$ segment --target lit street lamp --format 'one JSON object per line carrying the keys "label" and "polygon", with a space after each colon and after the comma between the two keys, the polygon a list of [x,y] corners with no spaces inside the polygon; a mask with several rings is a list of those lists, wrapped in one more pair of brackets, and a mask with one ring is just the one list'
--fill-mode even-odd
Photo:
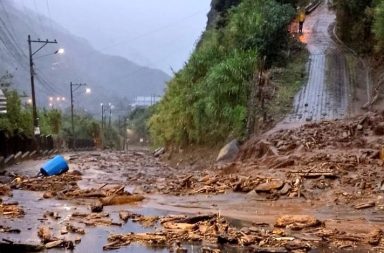
{"label": "lit street lamp", "polygon": [[109,128],[111,128],[111,121],[112,109],[114,109],[114,107],[111,103],[107,104],[109,105]]}
{"label": "lit street lamp", "polygon": [[62,48],[60,48],[54,53],[57,54],[61,55],[65,53],[65,50]]}

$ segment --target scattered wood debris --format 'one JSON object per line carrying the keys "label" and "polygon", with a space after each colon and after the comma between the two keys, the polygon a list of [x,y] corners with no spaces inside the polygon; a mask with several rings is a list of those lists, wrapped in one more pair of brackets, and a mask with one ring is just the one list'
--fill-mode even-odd
{"label": "scattered wood debris", "polygon": [[11,196],[12,194],[11,189],[8,185],[2,184],[0,184],[0,196]]}
{"label": "scattered wood debris", "polygon": [[101,202],[104,206],[117,205],[129,204],[139,202],[145,199],[144,198],[142,195],[136,194],[134,194],[134,195],[125,193],[120,195],[115,195],[107,197],[100,199]]}
{"label": "scattered wood debris", "polygon": [[277,218],[275,226],[278,227],[289,228],[295,230],[300,230],[304,228],[315,227],[320,226],[321,222],[313,216],[305,215],[284,215]]}
{"label": "scattered wood debris", "polygon": [[78,187],[77,185],[77,181],[81,180],[81,176],[80,176],[73,172],[68,172],[62,174],[58,176],[44,177],[33,178],[23,177],[17,177],[11,184],[12,189],[20,189],[33,191],[52,192],[56,192],[64,190],[68,188],[68,186],[74,186]]}
{"label": "scattered wood debris", "polygon": [[[285,250],[294,248],[299,249],[308,249],[312,248],[311,244],[305,243],[294,237],[278,237],[271,231],[266,231],[262,232],[262,229],[239,229],[232,226],[223,218],[217,215],[202,215],[194,216],[172,215],[158,219],[163,228],[160,231],[148,233],[130,233],[122,235],[112,235],[108,237],[108,242],[102,249],[107,250],[116,249],[134,243],[141,243],[152,246],[167,247],[171,248],[176,242],[191,242],[189,243],[203,242],[213,244],[226,244],[242,246],[246,246],[263,244],[268,240],[272,240],[272,246],[277,245],[283,246]],[[300,221],[303,223],[305,219],[295,219],[296,222]],[[205,252],[216,252],[205,249]],[[304,229],[309,226],[303,226]],[[293,239],[296,242],[292,243]],[[271,251],[263,251],[266,252],[273,252]],[[267,245],[270,246],[271,242]]]}
{"label": "scattered wood debris", "polygon": [[8,218],[20,218],[24,216],[24,210],[20,207],[18,203],[14,202],[15,203],[1,203],[0,206],[0,216],[4,216]]}
{"label": "scattered wood debris", "polygon": [[63,248],[71,250],[74,249],[74,243],[71,241],[55,237],[52,232],[51,229],[45,226],[40,226],[37,233],[41,241],[44,245],[46,249],[57,248]]}
{"label": "scattered wood debris", "polygon": [[116,226],[120,226],[123,224],[116,222],[114,222],[109,216],[109,214],[105,213],[92,213],[88,214],[84,213],[79,213],[77,212],[72,214],[71,219],[75,220],[88,226],[108,226],[112,225]]}

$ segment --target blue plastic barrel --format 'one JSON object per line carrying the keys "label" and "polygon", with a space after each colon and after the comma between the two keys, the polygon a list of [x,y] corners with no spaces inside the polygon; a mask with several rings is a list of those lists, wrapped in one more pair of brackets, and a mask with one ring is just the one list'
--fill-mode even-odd
{"label": "blue plastic barrel", "polygon": [[59,155],[56,155],[55,157],[44,164],[40,170],[40,171],[44,176],[48,176],[59,175],[67,171],[68,171],[69,168],[67,163],[63,156]]}

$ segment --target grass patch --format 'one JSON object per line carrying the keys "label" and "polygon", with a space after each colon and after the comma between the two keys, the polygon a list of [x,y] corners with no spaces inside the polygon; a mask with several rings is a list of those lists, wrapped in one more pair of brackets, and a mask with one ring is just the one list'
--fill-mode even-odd
{"label": "grass patch", "polygon": [[276,122],[281,119],[290,112],[291,112],[294,98],[297,93],[307,81],[308,75],[306,65],[308,61],[309,54],[307,50],[303,47],[290,56],[289,62],[286,67],[282,68],[271,68],[271,74],[272,80],[276,87],[275,95],[272,100],[268,104],[268,115],[271,115]]}

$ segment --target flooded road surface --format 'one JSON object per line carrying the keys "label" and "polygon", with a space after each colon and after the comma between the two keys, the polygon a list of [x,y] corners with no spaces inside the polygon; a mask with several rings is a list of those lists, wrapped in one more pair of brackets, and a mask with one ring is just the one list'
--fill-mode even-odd
{"label": "flooded road surface", "polygon": [[304,26],[304,34],[299,37],[302,42],[306,44],[310,54],[308,65],[309,76],[306,84],[296,96],[294,100],[293,111],[279,124],[283,126],[297,123],[301,123],[324,120],[341,119],[348,116],[349,86],[345,57],[331,38],[332,26],[335,21],[335,16],[334,12],[329,10],[326,4],[322,4],[311,14],[306,19]]}
{"label": "flooded road surface", "polygon": [[[106,187],[124,185],[125,191],[134,192],[139,192],[145,196],[144,200],[136,203],[108,206],[104,206],[103,211],[113,221],[107,225],[100,225],[92,226],[72,217],[74,213],[91,214],[90,204],[98,200],[97,198],[87,199],[77,197],[64,200],[60,200],[56,198],[43,198],[45,191],[39,191],[12,189],[12,197],[2,196],[3,203],[17,202],[26,214],[19,218],[12,218],[1,216],[0,226],[20,229],[22,233],[16,234],[0,232],[0,240],[4,239],[19,243],[39,244],[41,240],[37,233],[41,226],[49,227],[54,235],[62,239],[74,241],[80,237],[80,243],[75,245],[75,249],[71,251],[56,249],[45,250],[46,253],[72,252],[77,253],[98,252],[137,252],[141,253],[170,252],[170,248],[150,248],[143,245],[133,243],[119,249],[108,251],[103,251],[103,246],[107,244],[107,238],[113,234],[142,233],[147,232],[164,231],[163,225],[156,223],[151,227],[147,227],[138,222],[129,221],[125,223],[119,216],[120,211],[128,211],[148,217],[153,216],[164,217],[170,215],[185,215],[216,214],[220,217],[225,217],[229,224],[238,230],[247,229],[255,226],[263,231],[274,231],[277,218],[283,215],[310,215],[322,221],[325,228],[329,230],[336,230],[355,235],[365,235],[379,227],[384,227],[384,213],[377,208],[370,208],[358,210],[349,205],[338,205],[335,201],[324,198],[316,199],[292,198],[283,195],[277,200],[268,199],[269,194],[257,193],[251,190],[248,194],[235,192],[230,187],[220,194],[211,193],[201,194],[192,194],[194,188],[184,188],[191,191],[184,192],[176,187],[194,174],[194,187],[200,188],[200,183],[204,182],[208,185],[215,185],[217,180],[226,178],[222,175],[216,178],[212,171],[207,172],[191,171],[187,169],[181,169],[177,170],[167,167],[148,153],[128,152],[98,152],[80,153],[70,157],[70,172],[77,171],[81,174],[81,179],[75,182],[79,189],[98,189],[108,183]],[[44,160],[25,162],[7,169],[4,177],[16,174],[20,176],[34,176]],[[61,234],[62,229],[68,224],[84,229],[85,235],[80,235],[75,233]],[[220,252],[237,253],[249,252],[247,247],[225,247]],[[189,253],[200,253],[202,245],[183,244]],[[164,185],[174,185],[172,193],[165,193]],[[321,248],[313,252],[344,252]],[[306,236],[298,232],[293,232],[292,236],[299,238]],[[71,186],[73,181],[63,186],[64,190]],[[56,213],[56,218],[46,214],[47,212]],[[276,233],[272,238],[282,236]],[[157,189],[164,189],[161,194]],[[25,177],[26,181],[34,179]],[[212,172],[212,177],[206,175]],[[322,231],[323,227],[315,229]]]}

